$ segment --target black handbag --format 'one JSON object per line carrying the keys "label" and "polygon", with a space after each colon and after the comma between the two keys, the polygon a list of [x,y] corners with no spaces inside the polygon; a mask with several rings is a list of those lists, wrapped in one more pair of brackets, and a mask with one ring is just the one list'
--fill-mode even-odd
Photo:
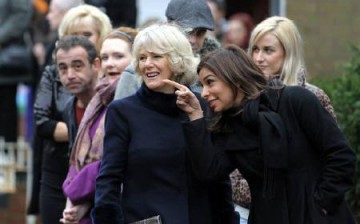
{"label": "black handbag", "polygon": [[32,54],[31,49],[24,44],[20,43],[12,43],[7,45],[0,47],[0,75],[18,75],[27,74],[31,72],[32,64],[33,60],[32,59]]}

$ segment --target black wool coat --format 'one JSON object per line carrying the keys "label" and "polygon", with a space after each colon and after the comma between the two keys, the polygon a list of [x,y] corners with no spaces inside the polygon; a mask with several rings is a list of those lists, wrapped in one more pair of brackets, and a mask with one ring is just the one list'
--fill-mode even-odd
{"label": "black wool coat", "polygon": [[[200,178],[207,179],[215,179],[229,174],[234,168],[238,168],[249,183],[252,197],[249,220],[249,224],[319,224],[342,223],[350,224],[355,222],[344,199],[344,194],[352,187],[355,168],[355,155],[331,115],[322,107],[314,94],[301,87],[286,87],[278,101],[278,114],[282,118],[287,137],[286,138],[287,147],[282,151],[270,150],[280,142],[275,133],[271,133],[272,140],[264,142],[269,137],[260,135],[256,124],[244,124],[243,114],[228,118],[232,132],[222,134],[210,133],[207,129],[207,125],[204,119],[197,120],[184,124],[184,131],[189,147],[189,152],[196,175]],[[276,153],[276,157],[271,157]]]}

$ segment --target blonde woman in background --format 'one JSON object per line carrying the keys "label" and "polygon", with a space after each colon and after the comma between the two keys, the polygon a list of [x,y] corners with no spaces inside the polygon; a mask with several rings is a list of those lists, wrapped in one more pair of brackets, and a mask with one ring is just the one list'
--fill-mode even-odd
{"label": "blonde woman in background", "polygon": [[104,39],[109,33],[112,29],[111,22],[108,16],[96,7],[86,4],[81,6],[74,8],[68,11],[63,19],[58,31],[60,37],[66,35],[82,35],[88,37],[95,45],[98,53],[99,53],[101,45]]}
{"label": "blonde woman in background", "polygon": [[260,68],[267,78],[277,77],[286,85],[292,86],[297,85],[304,87],[315,94],[320,101],[321,105],[336,119],[334,109],[330,102],[329,98],[323,90],[313,85],[308,83],[306,79],[307,73],[304,60],[303,41],[298,29],[293,21],[285,17],[274,16],[266,19],[257,25],[254,29],[251,35],[249,44],[248,53],[253,59],[258,67]]}

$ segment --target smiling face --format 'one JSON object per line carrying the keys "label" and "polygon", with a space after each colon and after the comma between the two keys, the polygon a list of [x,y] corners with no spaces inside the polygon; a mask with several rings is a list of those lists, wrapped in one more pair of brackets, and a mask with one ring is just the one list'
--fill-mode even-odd
{"label": "smiling face", "polygon": [[163,54],[159,54],[147,51],[143,48],[139,50],[138,59],[138,63],[139,71],[147,87],[152,90],[156,92],[169,93],[174,93],[174,87],[165,84],[162,80],[167,79],[173,80],[174,75],[170,68],[167,56]]}
{"label": "smiling face", "polygon": [[87,92],[92,91],[96,83],[98,67],[96,61],[92,64],[88,61],[88,56],[85,49],[79,46],[78,46],[66,51],[60,48],[56,54],[56,63],[60,78],[61,83],[69,90],[69,92],[76,96],[83,94]]}
{"label": "smiling face", "polygon": [[252,57],[257,66],[262,70],[266,77],[280,73],[284,62],[285,57],[285,53],[283,47],[277,38],[271,33],[267,33],[258,39],[258,40],[254,45],[252,49]]}
{"label": "smiling face", "polygon": [[102,47],[100,53],[101,63],[101,67],[105,75],[111,80],[115,80],[121,73],[130,63],[132,58],[129,46],[127,42],[121,39],[115,38],[107,39],[103,42]]}
{"label": "smiling face", "polygon": [[239,87],[236,97],[234,94],[230,86],[226,82],[222,80],[215,74],[210,70],[205,67],[200,70],[199,74],[199,78],[203,86],[202,94],[201,95],[208,103],[212,111],[216,112],[220,112],[225,111],[233,107],[240,105],[244,97],[244,94]]}

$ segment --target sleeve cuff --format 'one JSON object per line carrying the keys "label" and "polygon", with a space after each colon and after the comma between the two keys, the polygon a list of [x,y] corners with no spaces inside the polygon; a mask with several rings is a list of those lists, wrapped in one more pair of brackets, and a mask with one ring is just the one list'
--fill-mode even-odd
{"label": "sleeve cuff", "polygon": [[47,138],[53,139],[54,137],[54,133],[56,126],[58,122],[58,121],[53,120],[49,120],[47,121],[38,127],[38,132],[40,136]]}

